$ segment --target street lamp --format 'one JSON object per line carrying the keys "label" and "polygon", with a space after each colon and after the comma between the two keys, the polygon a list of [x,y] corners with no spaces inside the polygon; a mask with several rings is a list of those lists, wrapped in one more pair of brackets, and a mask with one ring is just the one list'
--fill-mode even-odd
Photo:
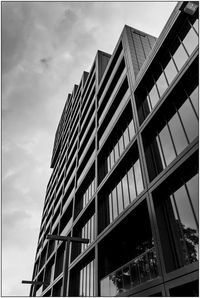
{"label": "street lamp", "polygon": [[77,237],[64,236],[52,235],[47,235],[46,238],[48,240],[61,241],[65,241],[66,243],[65,250],[64,261],[64,265],[63,282],[63,295],[61,296],[65,296],[66,294],[68,278],[68,272],[69,254],[70,242],[83,243],[89,243],[89,239]]}

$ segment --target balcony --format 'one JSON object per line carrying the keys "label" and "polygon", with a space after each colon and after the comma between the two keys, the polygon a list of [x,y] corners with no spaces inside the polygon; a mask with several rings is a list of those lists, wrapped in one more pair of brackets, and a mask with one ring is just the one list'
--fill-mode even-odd
{"label": "balcony", "polygon": [[156,259],[155,247],[149,249],[140,255],[135,258],[131,261],[110,274],[101,280],[100,286],[101,292],[101,296],[125,296],[125,293],[135,287],[153,279],[158,276],[157,257]]}

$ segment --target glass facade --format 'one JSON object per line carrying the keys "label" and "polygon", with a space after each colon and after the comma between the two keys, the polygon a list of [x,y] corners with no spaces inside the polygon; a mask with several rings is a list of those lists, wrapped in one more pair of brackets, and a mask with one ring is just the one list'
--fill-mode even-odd
{"label": "glass facade", "polygon": [[94,261],[92,261],[80,271],[80,275],[79,290],[79,296],[82,297],[91,296],[95,296],[94,293]]}
{"label": "glass facade", "polygon": [[[163,250],[164,254],[167,273],[175,269],[198,261],[198,216],[197,211],[199,206],[198,201],[198,174],[196,174],[186,181],[177,189],[167,195],[163,195],[170,190],[162,190],[163,194],[162,198],[155,198],[155,207],[157,214],[158,224],[160,231],[161,242],[163,246]],[[183,181],[182,177],[179,178]]]}
{"label": "glass facade", "polygon": [[[174,103],[175,107],[171,107],[173,115],[170,119],[165,118],[164,127],[156,132],[156,134],[151,142],[147,145],[146,152],[146,156],[147,164],[149,168],[149,175],[151,180],[159,173],[164,169],[198,136],[198,116],[196,112],[195,104],[198,100],[198,95],[197,93],[198,87],[196,87],[189,95],[187,91],[182,95],[185,100],[182,105]],[[153,164],[154,171],[152,173],[152,165]],[[152,163],[149,161],[149,158],[151,158]],[[167,117],[164,114],[163,117]]]}
{"label": "glass facade", "polygon": [[[198,10],[191,15],[187,13],[188,5],[194,7],[196,3],[178,2],[173,14],[156,43],[156,38],[126,25],[112,55],[98,51],[90,72],[84,72],[79,85],[75,85],[68,97],[56,133],[51,163],[53,170],[47,188],[32,280],[45,282],[44,286],[32,285],[30,296],[66,296],[70,297],[85,296],[167,296],[186,293],[198,296],[198,221],[199,217],[198,134],[199,101],[198,92],[199,71],[198,66]],[[48,234],[71,237],[69,252],[64,241],[49,241],[45,238]],[[88,244],[81,243],[76,237],[90,239]],[[68,251],[69,253],[68,270],[64,269]]]}
{"label": "glass facade", "polygon": [[128,205],[129,206],[131,202],[135,200],[137,196],[141,193],[144,188],[142,175],[141,170],[139,158],[134,164],[118,183],[110,193],[108,197],[109,203],[109,213],[110,223],[116,219],[124,209],[126,209]]}
{"label": "glass facade", "polygon": [[[163,55],[163,60],[159,61],[160,66],[155,73],[148,77],[148,83],[142,88],[146,89],[145,97],[142,99],[143,103],[141,103],[141,99],[138,94],[139,108],[139,120],[141,124],[162,97],[163,94],[174,79],[175,77],[182,68],[194,51],[198,46],[198,34],[194,26],[189,22],[185,20],[185,23],[169,47]],[[195,26],[197,25],[195,22]]]}

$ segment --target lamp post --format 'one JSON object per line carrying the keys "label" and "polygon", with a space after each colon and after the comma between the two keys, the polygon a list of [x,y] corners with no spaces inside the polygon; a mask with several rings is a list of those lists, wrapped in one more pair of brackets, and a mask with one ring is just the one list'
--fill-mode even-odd
{"label": "lamp post", "polygon": [[66,296],[67,285],[68,281],[68,272],[69,256],[70,242],[85,243],[89,243],[89,239],[77,237],[62,236],[54,235],[47,235],[46,238],[48,240],[60,241],[64,241],[66,242],[64,258],[64,264],[63,281],[63,291],[62,296]]}

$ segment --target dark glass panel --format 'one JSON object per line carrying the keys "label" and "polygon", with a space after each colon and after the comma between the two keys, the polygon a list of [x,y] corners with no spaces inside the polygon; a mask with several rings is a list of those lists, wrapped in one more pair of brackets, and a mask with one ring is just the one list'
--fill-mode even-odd
{"label": "dark glass panel", "polygon": [[162,148],[164,155],[166,163],[166,165],[169,165],[174,159],[176,157],[172,142],[167,126],[165,126],[159,134],[160,139]]}
{"label": "dark glass panel", "polygon": [[124,208],[123,203],[123,199],[122,188],[121,181],[120,181],[117,186],[118,201],[119,213],[120,214],[123,210]]}
{"label": "dark glass panel", "polygon": [[161,97],[167,88],[168,86],[166,79],[163,73],[162,72],[156,83],[157,85],[160,96]]}
{"label": "dark glass panel", "polygon": [[178,48],[174,54],[173,57],[175,61],[176,65],[178,69],[179,71],[185,63],[187,61],[188,57],[187,53],[186,53],[184,48],[183,47],[181,43]]}
{"label": "dark glass panel", "polygon": [[131,278],[130,271],[130,266],[126,266],[128,267],[123,268],[123,287],[125,291],[126,291],[132,288],[131,283],[131,281],[130,276]]}
{"label": "dark glass panel", "polygon": [[183,122],[184,127],[186,131],[189,142],[192,142],[198,135],[198,122],[197,117],[196,117],[191,105],[189,99],[187,99],[184,104],[180,107],[179,111],[181,118]]}
{"label": "dark glass panel", "polygon": [[198,209],[199,211],[199,196],[198,192],[199,180],[199,176],[197,173],[195,176],[186,183],[187,187],[193,207],[197,220],[198,220],[199,214]]}
{"label": "dark glass panel", "polygon": [[197,114],[198,116],[199,114],[199,107],[198,94],[199,96],[198,85],[190,95],[190,98]]}
{"label": "dark glass panel", "polygon": [[169,125],[172,136],[177,153],[178,154],[179,154],[185,149],[188,144],[183,128],[177,113],[171,118],[170,122],[169,120]]}
{"label": "dark glass panel", "polygon": [[122,180],[123,189],[124,203],[125,209],[130,203],[129,192],[128,188],[127,175],[125,175]]}
{"label": "dark glass panel", "polygon": [[133,168],[131,168],[128,173],[128,182],[129,184],[130,198],[132,202],[136,197],[135,181],[134,179]]}
{"label": "dark glass panel", "polygon": [[191,55],[194,50],[198,45],[198,37],[193,28],[191,28],[185,37],[183,41],[183,43],[189,55]]}
{"label": "dark glass panel", "polygon": [[143,182],[141,170],[139,159],[138,159],[136,163],[134,165],[135,180],[136,182],[137,195],[140,194],[144,187],[143,184]]}
{"label": "dark glass panel", "polygon": [[155,84],[149,93],[149,96],[151,103],[153,109],[154,107],[157,103],[159,101],[159,97]]}
{"label": "dark glass panel", "polygon": [[165,73],[169,84],[170,84],[176,75],[177,74],[177,70],[172,59],[170,59],[169,63],[167,65],[164,70]]}

